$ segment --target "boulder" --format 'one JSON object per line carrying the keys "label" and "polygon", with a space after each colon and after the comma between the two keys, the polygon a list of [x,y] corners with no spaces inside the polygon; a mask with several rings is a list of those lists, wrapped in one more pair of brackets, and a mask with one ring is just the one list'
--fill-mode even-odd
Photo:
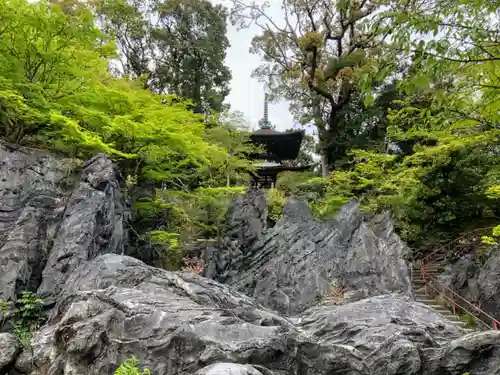
{"label": "boulder", "polygon": [[54,301],[69,274],[82,263],[102,253],[122,253],[126,238],[124,226],[127,217],[120,186],[120,176],[108,156],[100,153],[78,168],[78,160],[60,157],[41,150],[15,147],[0,143],[0,300],[14,300],[22,290],[38,291],[49,301]]}
{"label": "boulder", "polygon": [[81,265],[71,275],[48,323],[36,335],[33,341],[33,375],[85,374],[92,375],[111,375],[123,360],[133,355],[141,360],[141,366],[149,369],[153,375],[194,374],[284,374],[409,375],[460,375],[473,368],[473,375],[490,375],[498,373],[500,331],[463,335],[462,331],[428,307],[399,294],[374,296],[343,305],[319,305],[293,317],[284,318],[260,305],[251,298],[215,281],[189,273],[177,273],[153,268],[131,257],[107,253]]}
{"label": "boulder", "polygon": [[20,290],[37,288],[41,278],[41,274],[65,207],[66,201],[66,192],[62,183],[66,175],[62,159],[50,154],[40,151],[21,148],[12,148],[0,143],[0,287],[0,300],[13,300]]}
{"label": "boulder", "polygon": [[[500,251],[498,247],[492,247],[488,249],[484,249],[480,256],[474,252],[470,253],[464,254],[459,258],[449,263],[445,264],[443,272],[439,276],[439,281],[451,289],[455,291],[464,298],[477,306],[493,317],[500,321]],[[491,319],[483,315],[484,322],[490,324]]]}
{"label": "boulder", "polygon": [[262,372],[258,370],[253,366],[247,365],[242,365],[231,363],[217,363],[206,367],[196,372],[195,375],[257,375],[272,374],[271,372],[267,371]]}
{"label": "boulder", "polygon": [[248,297],[212,280],[188,273],[174,273],[150,267],[135,259],[125,256],[107,254],[83,264],[68,277],[65,289],[47,325],[38,332],[33,340],[34,360],[34,375],[51,375],[84,373],[90,375],[111,375],[125,358],[134,355],[155,375],[190,374],[217,363],[230,363],[260,365],[260,373],[286,374],[304,372],[311,374],[331,374],[337,372],[348,375],[369,375],[358,351],[349,346],[317,343],[288,320],[261,306]]}
{"label": "boulder", "polygon": [[6,373],[11,365],[15,362],[16,356],[20,350],[20,345],[18,341],[12,334],[8,333],[0,333],[0,374]]}
{"label": "boulder", "polygon": [[410,251],[396,234],[389,214],[385,213],[366,220],[354,202],[344,206],[335,220],[327,221],[315,220],[306,204],[291,198],[284,208],[284,215],[273,228],[265,229],[265,196],[259,192],[253,192],[237,200],[228,217],[228,228],[239,228],[239,231],[231,230],[226,241],[219,251],[209,252],[206,261],[208,271],[205,275],[230,285],[234,288],[256,298],[258,302],[283,314],[291,315],[299,313],[323,300],[332,296],[341,304],[376,295],[396,292],[407,296],[411,295],[407,258]]}
{"label": "boulder", "polygon": [[47,301],[56,299],[66,281],[75,269],[84,262],[101,254],[112,253],[123,254],[126,236],[124,227],[126,220],[126,214],[119,182],[119,175],[114,168],[110,159],[105,154],[99,154],[85,163],[78,186],[71,195],[65,207],[64,216],[61,221],[42,274],[42,281],[38,290],[40,296],[44,297]]}

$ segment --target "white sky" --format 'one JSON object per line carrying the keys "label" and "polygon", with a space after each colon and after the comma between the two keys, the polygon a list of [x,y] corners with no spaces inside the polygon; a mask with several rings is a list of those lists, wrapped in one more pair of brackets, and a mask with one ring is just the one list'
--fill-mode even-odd
{"label": "white sky", "polygon": [[[227,52],[226,60],[226,64],[230,69],[232,73],[231,92],[226,100],[231,106],[232,110],[241,111],[253,128],[258,128],[258,121],[263,117],[264,84],[251,77],[252,71],[261,63],[260,56],[251,54],[249,50],[252,38],[261,31],[259,27],[252,25],[249,29],[244,29],[239,31],[229,23],[227,35],[231,45]],[[269,105],[269,120],[279,130],[283,130],[294,127],[295,122],[292,115],[289,112],[287,102],[282,102]],[[276,5],[271,8],[268,13],[272,18],[278,20],[282,19],[280,6],[281,2],[274,1]],[[222,4],[229,8],[231,4],[228,0],[210,0],[215,4]]]}

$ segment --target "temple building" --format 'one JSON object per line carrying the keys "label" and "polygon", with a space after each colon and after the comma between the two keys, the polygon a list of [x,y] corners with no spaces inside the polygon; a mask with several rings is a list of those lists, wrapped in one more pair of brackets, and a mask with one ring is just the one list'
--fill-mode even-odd
{"label": "temple building", "polygon": [[295,167],[289,167],[282,165],[283,161],[296,159],[300,149],[304,135],[304,131],[284,132],[280,132],[273,129],[268,119],[268,100],[266,95],[264,102],[264,117],[259,122],[260,129],[250,135],[251,140],[255,145],[260,147],[263,152],[250,155],[250,158],[254,160],[263,160],[265,161],[253,165],[257,168],[252,174],[252,188],[273,188],[276,184],[278,173],[286,171],[300,171],[309,169],[311,166]]}

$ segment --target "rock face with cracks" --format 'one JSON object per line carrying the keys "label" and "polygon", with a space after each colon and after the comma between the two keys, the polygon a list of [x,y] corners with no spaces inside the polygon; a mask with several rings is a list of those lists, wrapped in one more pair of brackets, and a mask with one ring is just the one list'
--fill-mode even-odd
{"label": "rock face with cracks", "polygon": [[336,220],[326,223],[313,220],[305,206],[293,199],[285,210],[285,216],[272,228],[266,228],[266,209],[264,195],[253,192],[240,198],[229,214],[226,247],[211,250],[206,273],[219,281],[188,273],[170,272],[149,266],[136,259],[121,255],[126,241],[125,222],[127,215],[120,191],[118,175],[107,156],[99,155],[85,163],[81,171],[68,183],[68,174],[60,165],[60,158],[34,150],[9,149],[4,147],[2,151],[0,203],[1,211],[0,291],[4,300],[14,300],[22,289],[38,290],[47,302],[48,321],[34,334],[30,347],[23,350],[5,324],[0,335],[0,374],[19,375],[111,375],[124,360],[134,354],[155,375],[294,375],[463,375],[500,375],[500,332],[490,331],[466,335],[430,308],[412,300],[405,257],[406,249],[394,232],[389,218],[385,214],[366,221],[354,204],[347,205]]}
{"label": "rock face with cracks", "polygon": [[0,300],[12,300],[22,290],[34,290],[38,288],[41,295],[53,300],[57,297],[66,278],[82,263],[102,253],[122,253],[126,238],[124,227],[127,213],[124,206],[119,181],[119,174],[106,155],[100,154],[89,160],[81,167],[81,173],[75,173],[72,167],[73,159],[61,158],[41,151],[21,148],[12,148],[0,143]]}
{"label": "rock face with cracks", "polygon": [[[497,245],[488,249],[484,249],[480,254],[473,253],[465,254],[455,261],[450,263],[444,264],[443,271],[439,278],[440,282],[452,289],[456,291],[467,300],[479,305],[486,312],[491,316],[500,319],[500,250]],[[482,318],[489,324],[490,320],[486,317]]]}
{"label": "rock face with cracks", "polygon": [[409,251],[396,234],[388,214],[380,214],[367,222],[354,202],[343,207],[337,219],[326,222],[314,220],[308,207],[302,202],[292,199],[285,205],[283,218],[272,228],[265,229],[265,199],[262,193],[254,192],[241,199],[231,208],[228,221],[228,237],[222,250],[212,252],[207,260],[207,276],[225,283],[255,298],[264,305],[288,315],[301,312],[333,294],[339,304],[375,295],[397,292],[407,296],[411,294],[408,265],[405,259]]}
{"label": "rock face with cracks", "polygon": [[82,265],[67,279],[65,291],[47,324],[35,336],[33,348],[36,375],[77,374],[111,374],[124,358],[134,354],[155,374],[224,374],[230,371],[243,374],[344,374],[352,375],[429,374],[458,374],[475,368],[473,374],[486,375],[498,373],[500,356],[500,332],[477,333],[462,337],[462,332],[426,306],[399,295],[385,295],[367,298],[341,306],[327,305],[314,307],[290,319],[284,318],[260,305],[250,298],[214,281],[189,273],[175,273],[153,268],[131,257],[106,254]]}

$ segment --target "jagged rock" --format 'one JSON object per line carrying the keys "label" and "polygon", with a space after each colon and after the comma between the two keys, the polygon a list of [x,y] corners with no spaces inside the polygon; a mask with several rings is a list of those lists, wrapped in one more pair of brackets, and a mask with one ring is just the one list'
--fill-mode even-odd
{"label": "jagged rock", "polygon": [[39,294],[47,299],[54,299],[58,295],[66,281],[71,274],[80,264],[101,254],[110,253],[123,253],[125,240],[124,231],[124,209],[117,172],[113,167],[111,160],[105,154],[99,154],[85,163],[79,185],[72,194],[66,206],[64,216],[59,228],[42,275],[42,282],[38,290]]}
{"label": "jagged rock", "polygon": [[369,375],[356,350],[345,346],[319,344],[312,341],[289,321],[261,307],[250,298],[212,280],[186,273],[174,273],[150,267],[133,258],[108,254],[99,257],[83,265],[71,274],[66,283],[66,289],[47,325],[38,332],[33,341],[35,369],[34,375],[59,375],[62,368],[65,374],[82,373],[93,375],[111,374],[127,356],[134,355],[141,359],[141,364],[156,375],[191,374],[211,364],[219,362],[260,365],[260,372],[266,375],[265,368],[275,374],[292,374],[300,371],[312,374],[331,374],[338,370],[347,375]]}
{"label": "jagged rock", "polygon": [[[59,158],[34,150],[0,147],[0,234],[4,235],[0,243],[0,291],[2,299],[14,299],[20,289],[36,290],[56,306],[50,311],[49,320],[35,335],[32,341],[33,352],[23,352],[16,358],[20,345],[11,334],[0,334],[0,373],[39,375],[111,375],[126,358],[134,354],[155,375],[229,374],[264,375],[460,375],[468,371],[473,375],[499,375],[500,332],[489,332],[466,335],[428,307],[412,301],[405,257],[407,249],[394,232],[389,216],[385,214],[366,219],[353,204],[346,205],[336,220],[325,222],[314,220],[304,203],[293,200],[286,206],[284,217],[272,228],[267,228],[265,198],[259,191],[240,198],[229,212],[227,247],[207,251],[210,260],[205,272],[229,285],[188,273],[175,273],[151,267],[136,259],[118,254],[123,253],[125,211],[120,194],[119,177],[106,155],[98,155],[83,166],[83,171],[70,182]],[[2,337],[8,341],[3,351]],[[288,315],[283,317],[269,307]]]}
{"label": "jagged rock", "polygon": [[459,338],[452,341],[447,345],[437,348],[432,348],[422,349],[422,354],[426,360],[423,362],[422,371],[423,374],[454,374],[461,375],[465,373],[472,375],[500,375],[500,331],[485,331],[470,334]]}
{"label": "jagged rock", "polygon": [[[208,271],[205,275],[227,284],[248,295],[253,296],[262,304],[285,314],[295,314],[309,308],[328,295],[335,294],[340,304],[374,295],[397,292],[410,296],[411,290],[407,262],[408,249],[396,234],[388,214],[377,215],[367,222],[354,202],[344,206],[336,220],[322,222],[314,219],[307,205],[292,198],[285,207],[283,216],[274,227],[267,230],[263,229],[266,211],[263,207],[264,194],[257,192],[252,193],[239,199],[229,215],[229,228],[238,227],[237,236],[231,230],[224,248],[206,258]],[[254,209],[247,209],[253,205]]]}
{"label": "jagged rock", "polygon": [[18,372],[22,374],[29,374],[32,370],[33,366],[32,365],[33,358],[31,352],[29,351],[23,351],[16,359],[14,369]]}
{"label": "jagged rock", "polygon": [[56,233],[59,220],[64,210],[65,196],[61,184],[65,177],[65,172],[59,158],[41,151],[21,149],[12,149],[0,143],[0,293],[0,300],[12,300],[20,290],[38,286],[45,261],[49,251],[49,247]]}
{"label": "jagged rock", "polygon": [[[440,282],[456,292],[464,298],[482,309],[490,315],[500,321],[500,250],[496,247],[484,250],[480,257],[474,252],[465,254],[454,262],[446,264],[443,271],[438,278]],[[487,324],[491,324],[490,319],[485,316],[481,316]]]}
{"label": "jagged rock", "polygon": [[205,266],[204,276],[215,279],[221,282],[230,283],[238,274],[240,270],[247,267],[247,263],[253,249],[254,244],[259,240],[266,231],[267,211],[267,204],[265,195],[260,191],[252,190],[247,195],[238,196],[232,204],[228,211],[225,230],[227,237],[223,246],[218,249],[209,246],[205,254]]}
{"label": "jagged rock", "polygon": [[415,302],[409,298],[398,295],[386,295],[372,297],[340,306],[317,306],[303,313],[296,322],[296,326],[313,337],[320,344],[349,345],[361,354],[372,375],[435,375],[446,374],[461,375],[467,372],[476,375],[500,374],[500,331],[479,332],[466,335],[458,328],[432,309],[423,304]]}
{"label": "jagged rock", "polygon": [[85,163],[81,174],[73,174],[74,160],[55,156],[40,150],[11,147],[0,142],[0,300],[13,300],[21,290],[36,290],[40,285],[39,292],[50,300],[55,298],[66,278],[79,264],[100,254],[109,252],[122,253],[125,238],[124,227],[126,213],[123,207],[118,174],[107,155],[100,154]]}
{"label": "jagged rock", "polygon": [[34,358],[34,375],[51,375],[84,373],[90,375],[111,375],[125,358],[135,354],[154,375],[193,374],[224,374],[230,370],[237,374],[288,375],[292,374],[401,375],[461,375],[470,368],[475,368],[474,375],[493,375],[498,368],[500,332],[462,336],[462,332],[428,307],[400,295],[376,296],[340,306],[324,305],[314,307],[291,319],[283,318],[259,305],[252,299],[212,280],[187,273],[174,273],[150,267],[131,257],[107,254],[81,265],[68,279],[65,290],[47,325],[38,332],[33,340]]}
{"label": "jagged rock", "polygon": [[8,367],[14,363],[16,356],[20,350],[20,345],[16,337],[11,334],[7,333],[0,333],[0,374],[5,373]]}
{"label": "jagged rock", "polygon": [[231,363],[217,363],[206,367],[196,372],[194,375],[268,375],[266,374],[272,375],[272,372],[266,370],[262,372],[258,370],[253,366],[247,365],[242,365]]}

